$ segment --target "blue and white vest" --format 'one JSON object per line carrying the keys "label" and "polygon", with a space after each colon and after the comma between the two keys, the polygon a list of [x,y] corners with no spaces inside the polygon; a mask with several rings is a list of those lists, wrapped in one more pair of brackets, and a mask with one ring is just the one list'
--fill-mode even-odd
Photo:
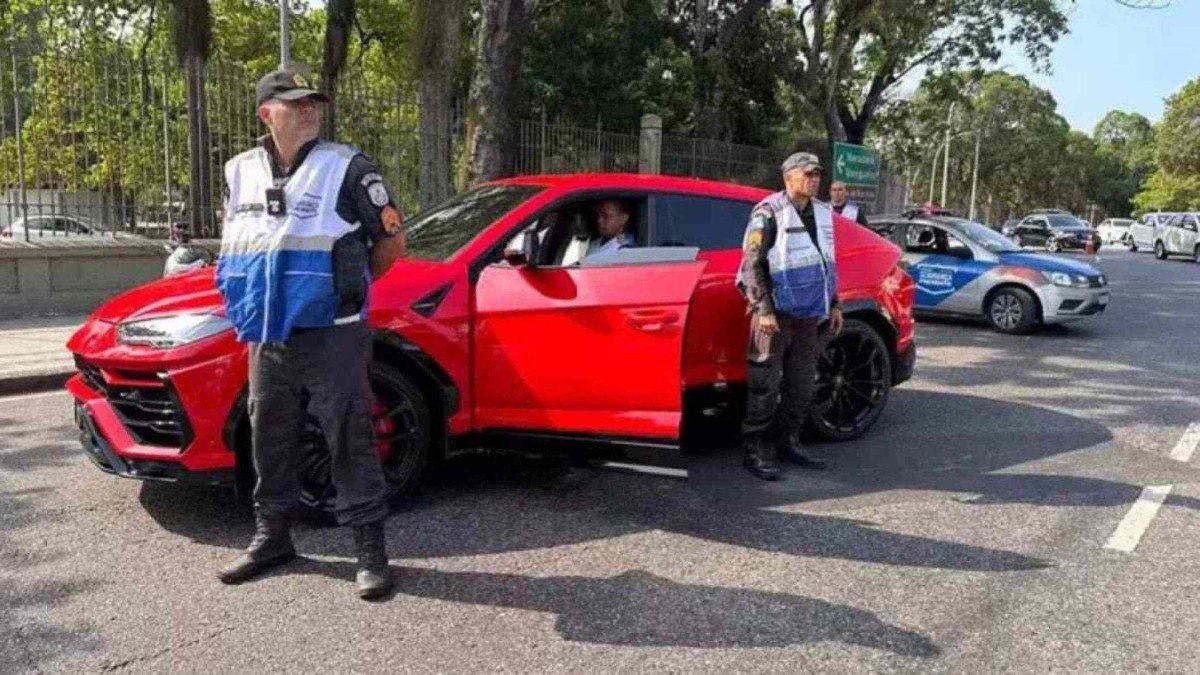
{"label": "blue and white vest", "polygon": [[766,198],[755,207],[751,214],[757,215],[764,210],[770,213],[776,223],[777,231],[774,243],[767,255],[772,283],[772,298],[776,312],[799,318],[817,317],[826,318],[829,314],[832,300],[836,294],[836,260],[833,211],[828,204],[812,199],[819,247],[815,246],[797,211],[783,190]]}
{"label": "blue and white vest", "polygon": [[284,185],[286,213],[277,217],[267,214],[266,191],[274,186],[268,150],[260,146],[232,158],[224,167],[228,190],[220,258],[217,267],[217,284],[225,302],[227,315],[235,327],[238,339],[245,342],[285,341],[295,328],[318,328],[362,319],[359,315],[336,320],[339,298],[334,280],[333,245],[341,237],[358,229],[361,224],[344,221],[336,212],[337,197],[356,150],[347,146],[319,141]]}

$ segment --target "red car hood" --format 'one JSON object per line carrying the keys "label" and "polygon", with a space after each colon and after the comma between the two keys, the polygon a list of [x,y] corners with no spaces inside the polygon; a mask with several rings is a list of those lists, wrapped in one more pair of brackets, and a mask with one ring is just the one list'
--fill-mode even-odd
{"label": "red car hood", "polygon": [[[202,269],[153,281],[116,296],[103,304],[92,313],[91,318],[110,323],[118,323],[133,320],[173,314],[209,312],[224,313],[223,300],[215,286],[215,267],[207,267]],[[445,267],[443,263],[412,259],[399,259],[383,278],[400,275],[407,280],[416,281],[410,286],[417,291],[439,276],[434,270]],[[374,284],[372,290],[372,298],[380,288],[380,284]]]}
{"label": "red car hood", "polygon": [[200,270],[160,279],[135,288],[112,298],[95,310],[92,315],[93,319],[114,323],[169,314],[208,312],[219,310],[223,312],[222,299],[215,285],[215,268],[209,267]]}

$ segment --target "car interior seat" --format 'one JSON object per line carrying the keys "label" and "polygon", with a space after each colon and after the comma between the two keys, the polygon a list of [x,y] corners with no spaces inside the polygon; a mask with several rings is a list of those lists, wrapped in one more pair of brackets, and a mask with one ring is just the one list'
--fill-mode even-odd
{"label": "car interior seat", "polygon": [[564,266],[577,264],[586,254],[590,237],[588,225],[581,211],[575,210],[569,218],[570,231],[560,264]]}

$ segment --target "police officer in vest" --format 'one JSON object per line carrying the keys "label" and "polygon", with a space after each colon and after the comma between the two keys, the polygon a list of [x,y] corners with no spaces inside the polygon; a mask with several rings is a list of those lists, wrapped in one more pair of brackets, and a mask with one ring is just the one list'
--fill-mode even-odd
{"label": "police officer in vest", "polygon": [[868,222],[865,213],[858,204],[847,200],[847,189],[845,183],[840,181],[834,181],[831,185],[830,190],[831,206],[835,212],[857,222],[861,225],[868,226]]}
{"label": "police officer in vest", "polygon": [[743,429],[746,469],[763,480],[778,480],[777,454],[799,465],[820,469],[826,463],[805,453],[798,436],[812,397],[823,324],[828,320],[828,329],[835,334],[842,330],[843,318],[837,299],[833,211],[827,204],[815,200],[822,172],[817,156],[802,152],[789,156],[782,165],[785,188],[754,206],[744,238],[742,263],[737,276],[737,285],[747,300],[751,319],[747,352],[749,393]]}
{"label": "police officer in vest", "polygon": [[218,573],[224,583],[239,583],[295,557],[288,518],[300,495],[299,470],[305,409],[319,420],[331,457],[331,473],[337,496],[335,508],[338,523],[352,527],[358,559],[357,590],[361,598],[384,596],[392,587],[385,542],[385,481],[372,437],[370,391],[367,372],[372,342],[366,323],[367,293],[371,278],[381,276],[405,250],[400,214],[373,163],[353,148],[318,139],[322,104],[328,101],[298,72],[283,69],[264,76],[257,86],[258,118],[270,129],[257,146],[227,162],[224,230],[216,280],[239,340],[249,344],[249,399],[254,465],[258,478],[254,493],[256,531],[245,553]]}

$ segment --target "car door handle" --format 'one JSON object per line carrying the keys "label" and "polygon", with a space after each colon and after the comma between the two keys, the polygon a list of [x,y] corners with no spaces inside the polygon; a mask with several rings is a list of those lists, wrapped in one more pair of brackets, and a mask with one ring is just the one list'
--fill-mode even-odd
{"label": "car door handle", "polygon": [[669,326],[677,324],[680,319],[679,313],[672,311],[652,310],[632,311],[627,314],[627,323],[637,329],[649,332],[659,331]]}

